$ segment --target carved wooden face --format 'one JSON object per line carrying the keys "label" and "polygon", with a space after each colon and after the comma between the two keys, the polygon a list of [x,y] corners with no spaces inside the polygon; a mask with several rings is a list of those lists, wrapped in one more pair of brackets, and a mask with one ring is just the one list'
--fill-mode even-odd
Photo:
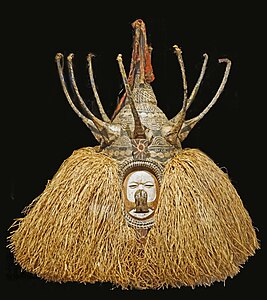
{"label": "carved wooden face", "polygon": [[123,184],[123,195],[126,212],[132,217],[139,220],[145,220],[153,216],[155,210],[157,205],[158,200],[159,188],[159,184],[157,179],[155,175],[151,172],[147,170],[143,169],[137,169],[130,172],[125,178]]}

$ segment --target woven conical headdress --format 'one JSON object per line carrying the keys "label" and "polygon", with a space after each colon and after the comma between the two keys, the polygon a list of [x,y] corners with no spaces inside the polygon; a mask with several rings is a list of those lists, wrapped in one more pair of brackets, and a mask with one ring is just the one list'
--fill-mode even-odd
{"label": "woven conical headdress", "polygon": [[[92,68],[92,54],[88,54],[88,69],[91,84],[101,117],[97,118],[87,107],[79,92],[75,79],[73,67],[73,53],[67,57],[67,64],[74,96],[70,94],[64,75],[63,63],[64,57],[59,53],[55,56],[61,83],[67,99],[73,109],[88,127],[99,143],[98,147],[86,147],[76,150],[67,158],[39,196],[24,210],[25,216],[15,221],[9,239],[9,245],[17,263],[25,270],[33,273],[46,280],[62,282],[73,281],[86,283],[109,282],[122,288],[155,289],[166,287],[209,285],[215,281],[224,281],[229,277],[235,276],[248,258],[254,254],[259,245],[251,219],[230,179],[208,156],[198,149],[183,149],[181,144],[191,130],[204,116],[215,103],[224,89],[231,67],[230,59],[219,59],[227,67],[218,90],[209,104],[199,115],[191,119],[186,119],[186,113],[195,98],[204,76],[209,55],[204,54],[204,60],[199,77],[189,96],[181,48],[175,45],[174,49],[181,69],[184,91],[183,105],[179,113],[170,120],[157,105],[157,101],[151,85],[154,79],[151,61],[152,48],[147,45],[145,23],[139,19],[133,22],[133,43],[132,58],[128,77],[125,71],[121,54],[117,58],[125,90],[111,118],[104,111],[95,86]],[[73,97],[79,100],[74,102]]]}

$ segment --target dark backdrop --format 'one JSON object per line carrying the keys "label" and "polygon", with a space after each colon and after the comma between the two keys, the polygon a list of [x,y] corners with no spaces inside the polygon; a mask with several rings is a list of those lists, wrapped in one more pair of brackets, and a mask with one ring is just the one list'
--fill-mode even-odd
{"label": "dark backdrop", "polygon": [[[3,187],[7,189],[7,196],[2,201],[1,231],[4,237],[1,252],[1,272],[3,276],[1,285],[11,294],[17,292],[26,296],[37,296],[45,294],[81,297],[81,294],[87,296],[94,292],[113,298],[142,296],[167,297],[197,297],[224,298],[233,295],[258,295],[264,288],[263,276],[265,259],[264,238],[264,204],[265,200],[264,185],[266,161],[264,146],[264,117],[265,83],[264,32],[260,6],[237,7],[221,6],[203,8],[190,5],[186,8],[168,6],[167,12],[154,14],[152,8],[146,15],[142,7],[134,14],[128,13],[136,4],[123,8],[114,5],[115,14],[104,4],[95,9],[90,3],[79,6],[74,4],[57,7],[46,5],[13,7],[6,10],[10,18],[3,26],[2,58],[4,67],[3,104],[7,106],[2,112],[2,130],[5,140],[3,149],[4,175]],[[13,262],[13,258],[6,247],[7,230],[15,218],[20,217],[22,209],[42,192],[48,180],[52,178],[63,161],[76,149],[97,144],[91,133],[71,109],[63,93],[59,80],[54,57],[58,51],[64,54],[75,53],[74,66],[81,93],[91,108],[95,110],[92,93],[88,87],[86,68],[86,54],[92,51],[96,56],[93,62],[96,82],[101,99],[109,115],[113,112],[122,84],[116,57],[120,52],[123,56],[125,67],[128,72],[131,53],[132,33],[131,22],[141,17],[147,25],[148,40],[153,47],[152,60],[156,79],[152,84],[160,107],[168,117],[174,116],[181,107],[183,94],[180,69],[172,47],[176,43],[182,48],[189,90],[193,87],[201,68],[204,52],[209,55],[208,68],[200,91],[189,112],[189,117],[198,114],[209,102],[218,88],[225,67],[218,63],[218,58],[228,57],[232,62],[232,69],[225,89],[217,103],[205,117],[192,131],[183,144],[184,147],[199,148],[207,154],[221,167],[227,168],[228,173],[253,221],[263,248],[245,264],[237,276],[222,283],[216,283],[209,287],[187,288],[152,291],[130,291],[112,290],[109,284],[86,285],[73,283],[62,284],[46,282],[20,270]]]}

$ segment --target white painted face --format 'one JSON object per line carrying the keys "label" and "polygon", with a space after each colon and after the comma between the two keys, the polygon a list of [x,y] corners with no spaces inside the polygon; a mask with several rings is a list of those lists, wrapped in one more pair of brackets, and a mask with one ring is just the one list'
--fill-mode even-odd
{"label": "white painted face", "polygon": [[154,176],[150,173],[146,171],[142,170],[143,171],[135,171],[129,175],[127,184],[126,189],[127,187],[127,199],[132,202],[136,202],[135,201],[134,195],[137,190],[144,190],[147,194],[147,202],[151,202],[155,200],[156,198],[156,184]]}

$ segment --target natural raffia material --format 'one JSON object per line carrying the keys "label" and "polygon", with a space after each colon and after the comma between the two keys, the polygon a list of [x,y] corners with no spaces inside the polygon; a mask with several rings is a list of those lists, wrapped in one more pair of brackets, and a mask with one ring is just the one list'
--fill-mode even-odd
{"label": "natural raffia material", "polygon": [[142,20],[138,19],[133,24],[134,32],[133,53],[130,71],[127,78],[120,54],[117,59],[126,91],[119,102],[111,120],[106,114],[99,99],[93,77],[92,66],[92,54],[88,54],[89,76],[102,119],[96,118],[86,106],[78,90],[72,65],[73,53],[67,57],[71,84],[82,111],[79,110],[68,91],[63,70],[63,54],[56,54],[56,61],[63,90],[72,108],[92,132],[100,145],[96,147],[85,147],[74,151],[70,157],[66,159],[40,195],[24,211],[24,216],[16,220],[10,229],[8,245],[14,256],[16,262],[24,269],[47,281],[92,283],[101,282],[108,282],[123,289],[156,289],[170,287],[209,285],[216,281],[224,281],[229,277],[235,276],[246,261],[260,246],[250,217],[229,177],[208,156],[198,149],[182,149],[181,143],[197,123],[211,108],[220,96],[229,74],[231,63],[228,59],[220,59],[226,66],[222,81],[215,95],[207,107],[197,116],[189,120],[185,119],[187,110],[195,98],[205,72],[208,56],[204,54],[204,61],[199,78],[189,98],[181,48],[175,45],[175,50],[182,73],[184,90],[183,109],[170,121],[157,105],[157,101],[150,83],[154,80],[150,56],[152,48],[146,44],[145,26]]}
{"label": "natural raffia material", "polygon": [[25,217],[17,222],[18,228],[11,237],[11,248],[15,255],[17,262],[25,269],[49,281],[76,281],[83,282],[110,281],[125,288],[153,289],[169,286],[176,287],[184,285],[210,285],[214,280],[223,281],[229,276],[233,276],[237,274],[241,265],[246,261],[248,256],[253,255],[258,244],[250,218],[227,175],[215,165],[213,161],[202,152],[196,149],[185,149],[168,163],[164,173],[155,225],[150,229],[145,246],[137,242],[134,229],[127,226],[124,221],[121,201],[117,162],[96,152],[91,148],[83,148],[74,152],[62,165],[39,198],[30,207]]}

